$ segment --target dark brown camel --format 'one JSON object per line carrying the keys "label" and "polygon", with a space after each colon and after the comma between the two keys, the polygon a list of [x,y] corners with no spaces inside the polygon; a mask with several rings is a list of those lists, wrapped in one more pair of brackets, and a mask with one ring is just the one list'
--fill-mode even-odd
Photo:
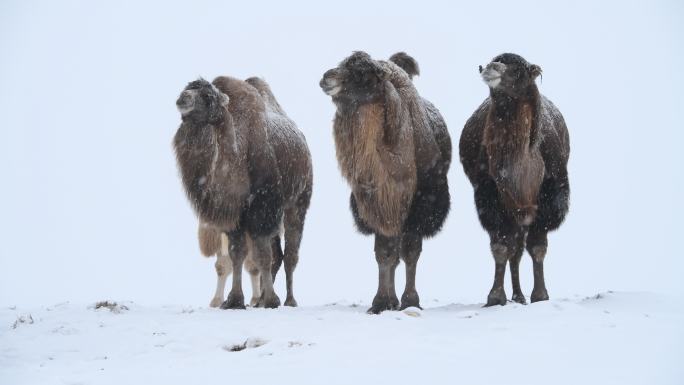
{"label": "dark brown camel", "polygon": [[505,305],[507,298],[503,287],[506,264],[510,263],[513,291],[512,301],[526,303],[519,281],[519,263],[525,247],[533,259],[534,287],[531,296],[531,302],[547,300],[548,295],[544,280],[543,263],[547,250],[547,233],[558,228],[565,218],[569,204],[569,186],[567,165],[570,149],[567,127],[560,112],[549,100],[539,93],[535,80],[541,73],[541,68],[514,54],[506,53],[496,57],[484,68],[480,67],[481,76],[490,89],[490,95],[467,121],[460,139],[460,156],[464,170],[475,190],[475,202],[480,222],[490,237],[491,250],[495,260],[495,278],[486,305]]}

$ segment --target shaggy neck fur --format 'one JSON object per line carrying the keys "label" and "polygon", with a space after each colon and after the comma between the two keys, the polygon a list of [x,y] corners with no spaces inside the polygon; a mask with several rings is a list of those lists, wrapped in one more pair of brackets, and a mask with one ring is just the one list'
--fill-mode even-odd
{"label": "shaggy neck fur", "polygon": [[[245,145],[238,137],[234,128],[232,115],[226,110],[223,115],[223,119],[218,120],[215,124],[199,124],[190,120],[183,122],[174,139],[174,143],[183,182],[189,198],[198,213],[207,223],[225,229],[231,229],[236,226],[246,193],[245,189],[239,182],[245,178],[244,161]],[[225,199],[232,196],[236,199]]]}
{"label": "shaggy neck fur", "polygon": [[[375,231],[388,236],[393,236],[400,233],[416,188],[416,172],[412,133],[406,125],[408,115],[405,109],[395,107],[402,104],[389,82],[383,100],[359,105],[355,103],[339,104],[334,123],[334,131],[337,158],[342,174],[350,185],[361,217]],[[404,126],[397,126],[401,121]]]}
{"label": "shaggy neck fur", "polygon": [[489,173],[495,181],[505,206],[512,211],[521,224],[530,224],[534,219],[536,213],[538,195],[544,174],[544,165],[539,148],[540,136],[538,113],[541,101],[537,86],[531,86],[525,96],[518,98],[514,98],[499,92],[494,91],[491,95],[491,103],[487,116],[485,125],[483,143],[487,152],[489,164]]}

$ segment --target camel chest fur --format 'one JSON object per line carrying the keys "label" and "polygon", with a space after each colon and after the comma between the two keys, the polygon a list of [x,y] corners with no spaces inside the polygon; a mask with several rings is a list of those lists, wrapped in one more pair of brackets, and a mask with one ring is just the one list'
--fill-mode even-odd
{"label": "camel chest fur", "polygon": [[384,143],[384,109],[382,103],[368,103],[360,106],[354,111],[344,116],[337,115],[335,123],[335,138],[338,162],[342,173],[352,189],[361,218],[376,231],[388,236],[396,235],[400,232],[416,190],[416,169],[412,135],[402,135],[399,141],[391,148]]}

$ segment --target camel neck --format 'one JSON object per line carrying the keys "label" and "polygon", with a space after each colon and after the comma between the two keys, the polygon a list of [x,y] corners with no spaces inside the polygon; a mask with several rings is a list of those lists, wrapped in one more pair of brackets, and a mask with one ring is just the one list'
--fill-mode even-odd
{"label": "camel neck", "polygon": [[216,125],[211,126],[216,139],[216,148],[213,150],[224,156],[225,156],[231,159],[235,157],[237,153],[237,140],[232,118],[230,114],[225,114],[223,121]]}
{"label": "camel neck", "polygon": [[540,100],[536,87],[523,97],[515,98],[505,95],[492,95],[492,105],[487,118],[485,137],[485,142],[490,156],[503,156],[507,157],[521,152],[526,153],[536,141],[538,133],[537,126],[537,116]]}

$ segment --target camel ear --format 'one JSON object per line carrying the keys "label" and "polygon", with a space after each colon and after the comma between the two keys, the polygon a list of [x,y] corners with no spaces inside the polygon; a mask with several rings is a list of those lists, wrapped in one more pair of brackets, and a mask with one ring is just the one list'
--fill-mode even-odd
{"label": "camel ear", "polygon": [[533,80],[537,78],[538,76],[542,75],[542,71],[541,67],[535,64],[531,64],[529,68],[530,75]]}
{"label": "camel ear", "polygon": [[229,102],[229,97],[218,89],[212,82],[211,86],[212,90],[218,95],[219,103],[222,106],[226,106]]}
{"label": "camel ear", "polygon": [[221,106],[225,106],[224,107],[229,104],[229,98],[226,94],[222,93],[220,93],[220,102]]}

